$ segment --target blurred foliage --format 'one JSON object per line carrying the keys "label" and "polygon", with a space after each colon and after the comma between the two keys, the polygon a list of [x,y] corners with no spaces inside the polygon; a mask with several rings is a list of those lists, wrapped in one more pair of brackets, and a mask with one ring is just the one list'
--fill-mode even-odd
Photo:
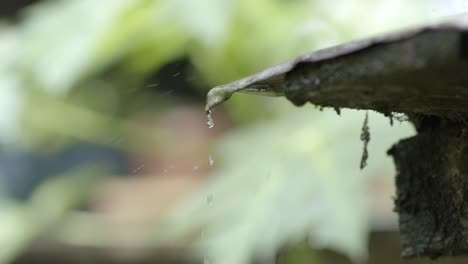
{"label": "blurred foliage", "polygon": [[[163,65],[177,58],[188,56],[196,71],[208,83],[213,85],[233,80],[306,52],[329,45],[422,20],[424,15],[413,15],[420,2],[393,1],[386,3],[364,0],[358,3],[354,1],[342,1],[335,3],[328,1],[281,1],[265,0],[252,2],[247,0],[231,1],[165,0],[109,0],[101,1],[83,0],[79,1],[44,1],[24,11],[22,21],[16,24],[4,23],[0,30],[1,49],[0,82],[2,93],[0,105],[7,113],[0,123],[0,134],[3,141],[16,139],[21,133],[18,122],[23,112],[24,102],[30,90],[43,89],[51,96],[66,97],[71,88],[86,87],[94,95],[79,103],[96,105],[107,114],[114,114],[129,96],[117,91],[133,89],[141,85],[145,78]],[[249,99],[240,106],[234,102],[230,104],[233,109],[246,108],[250,110],[241,112],[239,118],[247,118],[261,100]],[[42,105],[27,102],[33,111]],[[57,121],[68,120],[67,116],[56,115]],[[103,80],[104,76],[113,77]]]}
{"label": "blurred foliage", "polygon": [[[252,256],[265,256],[269,259],[274,258],[276,250],[290,243],[296,243],[307,237],[311,246],[315,248],[326,247],[344,253],[355,260],[365,260],[369,225],[368,200],[365,183],[371,175],[391,173],[392,164],[385,154],[388,147],[400,138],[411,134],[412,128],[407,124],[398,124],[391,128],[388,119],[376,114],[370,114],[370,125],[373,138],[369,148],[371,154],[368,167],[363,171],[359,170],[359,162],[362,148],[359,136],[364,114],[353,111],[344,111],[339,119],[334,112],[312,113],[307,109],[291,109],[277,120],[258,124],[235,131],[224,139],[216,156],[222,157],[222,163],[212,181],[183,208],[167,220],[166,235],[172,239],[194,232],[193,228],[203,227],[199,245],[214,263],[249,263]],[[343,135],[344,126],[347,132]]]}
{"label": "blurred foliage", "polygon": [[[23,11],[21,21],[13,24],[5,22],[0,25],[0,107],[2,114],[0,121],[0,140],[4,147],[19,144],[43,151],[50,151],[77,140],[82,140],[119,147],[126,150],[141,150],[149,139],[143,130],[124,118],[131,110],[124,107],[130,100],[135,108],[142,102],[151,103],[154,98],[141,88],[147,78],[166,64],[180,58],[188,58],[198,79],[199,88],[231,81],[312,50],[424,20],[430,15],[420,11],[424,1],[332,1],[310,0],[283,1],[279,0],[221,0],[57,0],[41,2]],[[345,112],[339,121],[333,116],[295,109],[276,100],[237,96],[227,106],[236,120],[245,121],[257,116],[255,112],[268,112],[270,120],[239,128],[221,142],[217,155],[222,163],[213,181],[187,205],[173,215],[163,235],[158,232],[159,240],[180,238],[202,226],[205,234],[196,247],[214,263],[246,263],[256,256],[271,257],[279,247],[308,238],[312,245],[333,248],[358,260],[366,256],[367,220],[364,177],[358,169],[360,145],[358,140],[361,115]],[[88,188],[70,188],[78,179],[66,177],[55,185],[55,180],[40,188],[27,204],[8,204],[1,210],[0,231],[9,233],[2,236],[2,249],[6,244],[11,250],[2,250],[0,261],[8,259],[47,225],[29,221],[31,214],[47,213],[44,223],[54,222],[69,208],[70,202],[87,193]],[[370,167],[365,171],[390,170],[388,160],[383,157],[374,158],[399,137],[395,133],[395,139],[388,136],[373,141],[382,148],[371,150]],[[379,117],[370,117],[372,135],[384,135],[389,127],[379,124],[373,131],[373,121]],[[124,139],[119,145],[107,135]],[[358,152],[350,159],[349,149]],[[397,130],[407,135],[407,128]]]}
{"label": "blurred foliage", "polygon": [[66,174],[57,176],[39,186],[32,194],[29,200],[24,202],[15,202],[4,198],[0,203],[0,263],[9,263],[24,249],[28,247],[29,243],[41,235],[49,228],[56,224],[62,219],[65,214],[83,203],[87,198],[99,181],[107,174],[106,169],[98,166],[92,167],[84,167]]}
{"label": "blurred foliage", "polygon": [[309,244],[304,242],[293,245],[290,246],[291,250],[284,252],[284,254],[280,254],[278,258],[277,264],[283,264],[306,263],[320,263],[320,259],[318,257],[311,249]]}

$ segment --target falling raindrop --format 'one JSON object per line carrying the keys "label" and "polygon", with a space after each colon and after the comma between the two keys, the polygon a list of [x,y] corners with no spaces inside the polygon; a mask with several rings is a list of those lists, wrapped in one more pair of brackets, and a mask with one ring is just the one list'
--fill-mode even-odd
{"label": "falling raindrop", "polygon": [[214,126],[214,121],[211,114],[211,110],[209,110],[206,112],[207,116],[207,121],[206,123],[209,128],[213,128]]}
{"label": "falling raindrop", "polygon": [[213,157],[211,156],[213,155],[209,155],[208,160],[209,165],[212,166],[214,165],[215,161]]}
{"label": "falling raindrop", "polygon": [[161,94],[161,96],[163,96],[171,94],[174,90],[175,89],[171,89]]}
{"label": "falling raindrop", "polygon": [[209,194],[206,199],[207,204],[210,205],[212,204],[213,200],[213,195],[211,194]]}
{"label": "falling raindrop", "polygon": [[143,164],[141,165],[132,171],[132,173],[135,173],[139,171],[144,168],[145,165]]}
{"label": "falling raindrop", "polygon": [[203,259],[203,264],[211,264],[210,259],[209,261],[208,257],[205,256]]}
{"label": "falling raindrop", "polygon": [[160,84],[157,83],[153,83],[155,84],[150,84],[146,86],[147,88],[154,87],[158,86]]}
{"label": "falling raindrop", "polygon": [[115,137],[110,140],[110,144],[119,145],[120,145],[121,142],[122,144],[123,138],[121,136],[117,136]]}
{"label": "falling raindrop", "polygon": [[192,169],[194,171],[198,171],[199,170],[199,166],[198,165],[194,165]]}

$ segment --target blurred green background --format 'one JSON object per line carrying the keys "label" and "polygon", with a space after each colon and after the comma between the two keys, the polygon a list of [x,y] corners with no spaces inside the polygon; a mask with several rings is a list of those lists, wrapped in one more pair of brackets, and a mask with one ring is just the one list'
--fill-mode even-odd
{"label": "blurred green background", "polygon": [[[308,105],[297,109],[285,99],[238,95],[214,112],[215,126],[208,130],[204,110],[205,96],[210,87],[235,80],[317,49],[464,12],[468,7],[464,1],[422,1],[222,0],[4,0],[0,5],[0,235],[0,263],[187,263],[236,264],[259,263],[399,263],[399,254],[396,216],[392,211],[394,167],[385,151],[395,142],[414,133],[410,124],[397,122],[391,127],[388,118],[369,112],[371,135],[369,166],[361,171],[358,167],[363,144],[358,140],[365,113],[343,110],[340,116],[328,109],[320,110]],[[459,261],[442,260],[443,263],[463,263]]]}

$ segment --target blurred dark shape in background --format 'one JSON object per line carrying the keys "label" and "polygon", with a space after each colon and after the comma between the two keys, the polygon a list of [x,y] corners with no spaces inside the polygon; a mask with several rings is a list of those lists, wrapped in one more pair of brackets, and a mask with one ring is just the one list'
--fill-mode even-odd
{"label": "blurred dark shape in background", "polygon": [[2,0],[2,2],[0,8],[0,18],[15,19],[17,18],[18,14],[22,9],[23,8],[33,4],[40,1],[41,0]]}
{"label": "blurred dark shape in background", "polygon": [[68,147],[57,153],[49,153],[25,151],[12,149],[8,149],[0,151],[0,185],[3,191],[13,198],[21,200],[26,200],[34,189],[49,177],[63,174],[68,171],[78,168],[97,164],[101,164],[107,168],[111,168],[112,175],[124,175],[129,173],[129,169],[128,162],[125,155],[120,151],[104,146],[95,145],[85,142]]}

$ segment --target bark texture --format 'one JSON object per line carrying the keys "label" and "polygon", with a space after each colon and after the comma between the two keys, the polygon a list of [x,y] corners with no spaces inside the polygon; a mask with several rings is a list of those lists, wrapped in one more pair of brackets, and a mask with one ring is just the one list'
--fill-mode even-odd
{"label": "bark texture", "polygon": [[467,255],[468,250],[468,129],[465,124],[455,123],[436,117],[425,117],[418,121],[418,135],[401,141],[389,150],[389,154],[393,156],[397,169],[396,183],[397,187],[397,195],[395,201],[395,209],[399,216],[399,220],[403,257],[412,257],[427,256],[434,258],[441,256]]}

